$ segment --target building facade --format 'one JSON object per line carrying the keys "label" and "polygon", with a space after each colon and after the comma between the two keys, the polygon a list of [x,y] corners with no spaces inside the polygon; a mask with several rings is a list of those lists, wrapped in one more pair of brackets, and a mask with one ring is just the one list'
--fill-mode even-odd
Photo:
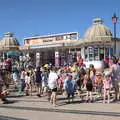
{"label": "building facade", "polygon": [[[98,69],[103,67],[103,60],[104,58],[113,56],[113,51],[114,39],[111,31],[108,27],[104,25],[103,20],[99,18],[97,18],[93,20],[93,24],[86,30],[84,37],[80,37],[78,32],[74,32],[55,34],[41,36],[37,36],[24,38],[24,45],[20,46],[19,47],[19,52],[20,50],[23,54],[24,55],[20,56],[20,61],[22,62],[26,62],[27,65],[30,61],[30,63],[35,66],[43,65],[47,63],[51,63],[57,67],[65,65],[71,65],[72,63],[77,61],[81,56],[84,60],[84,62],[88,68],[90,64],[94,64],[95,68],[99,68]],[[11,33],[7,33],[4,38],[0,42],[1,46],[0,49],[1,51],[9,48],[9,50],[15,48],[13,49],[18,49],[18,45],[16,41]],[[120,39],[116,37],[116,56],[120,56]]]}
{"label": "building facade", "polygon": [[71,50],[75,49],[75,47],[73,47],[73,44],[77,42],[74,41],[78,41],[79,34],[77,33],[79,32],[71,32],[69,33],[65,33],[50,35],[41,36],[25,38],[24,39],[25,46],[29,46],[28,47],[29,50],[27,51],[29,55],[29,57],[34,56],[32,61],[34,61],[35,64],[36,62],[36,66],[42,65],[48,63],[50,63],[56,66],[60,66],[62,65],[69,64],[71,63],[73,59],[72,57],[75,57],[71,54]]}

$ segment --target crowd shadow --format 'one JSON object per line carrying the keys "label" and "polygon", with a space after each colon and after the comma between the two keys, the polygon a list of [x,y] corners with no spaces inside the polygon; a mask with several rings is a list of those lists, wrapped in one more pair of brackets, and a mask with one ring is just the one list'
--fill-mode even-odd
{"label": "crowd shadow", "polygon": [[120,112],[109,112],[95,111],[80,110],[72,110],[68,109],[70,110],[66,109],[59,109],[55,107],[53,108],[43,108],[29,107],[14,106],[2,106],[4,105],[0,106],[0,108],[12,109],[27,110],[35,111],[50,112],[64,113],[75,114],[83,114],[87,115],[85,114],[90,115],[105,116],[116,117],[120,117]]}
{"label": "crowd shadow", "polygon": [[[41,99],[34,99],[36,100],[32,99],[24,99],[25,98],[21,95],[17,95],[19,96],[15,96],[7,97],[9,101],[8,104],[19,102],[23,101],[24,102],[49,102],[48,98],[43,99],[45,100]],[[74,104],[85,103],[89,103],[87,102],[86,101],[85,99],[81,99],[83,100],[76,98],[78,99],[74,98],[74,100],[69,103],[70,102],[66,102],[69,100],[65,97],[61,97],[63,98],[57,98],[57,101],[61,101],[62,102],[58,102],[57,106],[63,106],[69,104]],[[98,98],[92,101],[92,103],[102,103],[103,99],[102,97],[98,97]],[[120,104],[120,101],[116,101],[114,102],[113,98],[112,100],[111,98],[111,104],[116,102],[118,104]],[[19,98],[20,96],[22,99],[17,99],[15,98]],[[13,99],[10,99],[11,98]]]}
{"label": "crowd shadow", "polygon": [[57,103],[57,106],[64,106],[70,104],[75,104],[84,103],[85,101],[76,100],[74,101],[68,102],[68,100],[65,100],[67,101]]}
{"label": "crowd shadow", "polygon": [[26,96],[24,95],[11,95],[7,96],[7,98],[18,98]]}
{"label": "crowd shadow", "polygon": [[24,97],[19,98],[21,99],[15,99],[20,97],[16,96],[18,97],[14,96],[16,97],[11,96],[13,97],[7,97],[7,98],[11,103],[22,102],[48,102],[48,101],[47,97],[45,100],[37,99],[24,99]]}
{"label": "crowd shadow", "polygon": [[29,119],[17,118],[13,117],[5,116],[0,115],[0,120],[27,120]]}
{"label": "crowd shadow", "polygon": [[31,99],[27,100],[25,99],[22,99],[18,100],[14,100],[17,102],[23,102],[21,101],[26,102],[49,102],[46,100],[29,100]]}

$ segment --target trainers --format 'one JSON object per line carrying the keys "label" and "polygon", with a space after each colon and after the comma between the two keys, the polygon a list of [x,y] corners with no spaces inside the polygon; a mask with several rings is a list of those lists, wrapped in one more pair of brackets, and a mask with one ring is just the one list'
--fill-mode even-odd
{"label": "trainers", "polygon": [[41,95],[39,94],[36,95],[39,97],[41,97]]}
{"label": "trainers", "polygon": [[50,98],[50,103],[53,104],[53,102]]}
{"label": "trainers", "polygon": [[103,101],[103,105],[104,104],[107,102]]}
{"label": "trainers", "polygon": [[56,104],[53,104],[53,107],[56,107]]}
{"label": "trainers", "polygon": [[29,96],[28,92],[27,94],[26,92],[26,96]]}

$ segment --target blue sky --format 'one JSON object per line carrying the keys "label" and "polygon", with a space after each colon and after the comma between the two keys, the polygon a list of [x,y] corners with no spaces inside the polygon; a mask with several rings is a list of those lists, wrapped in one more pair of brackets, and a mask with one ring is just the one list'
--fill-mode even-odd
{"label": "blue sky", "polygon": [[[120,18],[120,0],[0,0],[0,39],[2,39],[4,35],[2,35],[6,32],[13,32],[15,33],[15,37],[19,40],[22,45],[23,41],[23,38],[38,35],[46,35],[54,33],[74,32],[75,31],[79,32],[81,37],[83,37],[88,27],[92,26],[92,19],[96,18],[97,17],[103,18],[104,22],[104,24],[110,28],[113,32],[113,25],[111,19],[112,16],[115,11]],[[120,38],[120,19],[117,24],[117,36],[119,36]]]}

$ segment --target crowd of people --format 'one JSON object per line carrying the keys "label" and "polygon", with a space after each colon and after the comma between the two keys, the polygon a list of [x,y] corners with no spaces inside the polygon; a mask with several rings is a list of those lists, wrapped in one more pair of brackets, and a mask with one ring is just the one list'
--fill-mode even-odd
{"label": "crowd of people", "polygon": [[[102,98],[103,103],[109,103],[111,102],[111,98],[113,98],[112,101],[119,101],[120,99],[120,65],[119,60],[115,59],[115,57],[109,60],[109,66],[108,68],[103,70],[104,71],[99,71],[95,69],[93,64],[90,65],[87,69],[85,65],[82,60],[79,64],[76,62],[70,66],[68,65],[57,68],[51,65],[46,64],[40,67],[41,66],[35,67],[37,68],[29,67],[20,69],[16,67],[13,68],[12,71],[8,70],[0,69],[0,96],[1,100],[5,103],[7,101],[6,96],[7,98],[8,93],[7,89],[9,89],[9,85],[12,81],[14,84],[14,89],[18,89],[18,92],[27,96],[36,94],[39,97],[47,96],[50,103],[52,103],[55,107],[58,93],[62,95],[66,95],[67,102],[69,103],[74,100],[77,95],[80,99],[80,101],[89,102],[94,102],[96,99],[93,94],[93,93],[97,93],[98,97]],[[12,78],[11,81],[7,79],[11,78]],[[7,76],[6,78],[4,77]]]}

